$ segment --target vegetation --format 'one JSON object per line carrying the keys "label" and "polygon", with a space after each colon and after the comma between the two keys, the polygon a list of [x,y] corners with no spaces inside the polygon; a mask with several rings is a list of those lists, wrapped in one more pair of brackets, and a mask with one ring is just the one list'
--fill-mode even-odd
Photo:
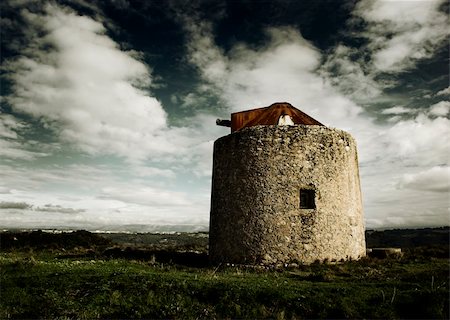
{"label": "vegetation", "polygon": [[0,293],[0,318],[90,319],[101,318],[173,318],[181,319],[214,318],[264,318],[287,319],[318,318],[396,318],[449,319],[449,259],[432,257],[422,248],[416,253],[412,247],[402,258],[381,260],[369,258],[337,264],[317,264],[276,269],[269,269],[247,266],[208,266],[203,252],[190,253],[165,250],[159,251],[116,247],[116,255],[108,253],[107,243],[93,239],[96,245],[73,246],[70,250],[48,245],[40,249],[29,245],[24,247],[11,246],[0,253],[1,288]]}

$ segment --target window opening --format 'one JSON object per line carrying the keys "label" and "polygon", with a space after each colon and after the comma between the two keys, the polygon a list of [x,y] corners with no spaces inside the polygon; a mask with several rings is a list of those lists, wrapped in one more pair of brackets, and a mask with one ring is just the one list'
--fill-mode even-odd
{"label": "window opening", "polygon": [[300,189],[300,208],[303,209],[315,209],[315,190],[309,189]]}

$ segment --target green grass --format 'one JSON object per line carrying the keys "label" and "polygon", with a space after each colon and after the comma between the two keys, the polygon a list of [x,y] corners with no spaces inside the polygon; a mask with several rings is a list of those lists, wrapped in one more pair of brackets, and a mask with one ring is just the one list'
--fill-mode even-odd
{"label": "green grass", "polygon": [[57,258],[57,254],[49,251],[33,252],[16,251],[0,253],[1,282],[0,299],[0,318],[90,319],[101,318],[175,318],[179,319],[218,318],[271,318],[280,319],[325,318],[400,318],[447,319],[449,315],[449,260],[445,259],[364,260],[333,265],[316,264],[283,270],[268,270],[245,267],[195,268],[122,259],[100,260]]}

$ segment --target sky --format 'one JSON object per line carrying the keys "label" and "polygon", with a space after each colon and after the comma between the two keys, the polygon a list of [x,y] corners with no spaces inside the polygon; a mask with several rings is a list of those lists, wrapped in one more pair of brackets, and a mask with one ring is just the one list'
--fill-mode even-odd
{"label": "sky", "polygon": [[232,112],[267,106],[275,102],[288,102],[328,126],[345,130],[355,137],[358,147],[366,229],[450,226],[450,115],[448,2],[435,0],[345,0],[299,1],[291,0],[193,1],[169,0],[147,1],[115,0],[103,1],[61,0],[55,1],[7,0],[0,3],[1,23],[0,190],[0,228],[45,228],[129,231],[195,231],[208,229],[213,145],[216,139],[229,133],[229,128],[215,126],[216,118],[229,119]]}

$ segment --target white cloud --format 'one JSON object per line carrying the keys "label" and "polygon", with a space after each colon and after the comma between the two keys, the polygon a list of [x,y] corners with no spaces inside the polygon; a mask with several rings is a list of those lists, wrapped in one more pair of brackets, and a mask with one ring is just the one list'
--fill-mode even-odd
{"label": "white cloud", "polygon": [[26,129],[27,125],[17,119],[12,115],[0,113],[0,156],[4,159],[13,159],[30,160],[47,155],[47,153],[42,152],[38,152],[30,150],[30,145],[24,144],[20,132]]}
{"label": "white cloud", "polygon": [[201,71],[204,77],[208,80],[214,82],[219,82],[226,71],[227,63],[226,58],[221,50],[214,44],[214,40],[209,36],[212,32],[212,26],[211,22],[194,20],[192,18],[185,15],[181,15],[180,18],[184,21],[183,25],[192,38],[192,41],[188,42],[187,48],[190,53],[189,58],[190,62],[198,66],[202,66]]}
{"label": "white cloud", "polygon": [[174,208],[182,206],[187,206],[193,204],[187,199],[187,195],[183,193],[170,191],[166,191],[159,189],[148,187],[134,188],[129,190],[127,189],[116,187],[104,187],[99,198],[102,199],[112,199],[122,201],[122,202],[143,205],[154,207],[170,207]]}
{"label": "white cloud", "polygon": [[[268,40],[267,45],[256,49],[249,48],[244,44],[239,44],[233,47],[228,55],[219,56],[221,52],[215,44],[209,25],[202,24],[195,26],[197,20],[187,19],[192,37],[188,45],[190,52],[191,61],[195,64],[206,81],[216,90],[233,112],[247,108],[266,106],[277,101],[288,101],[323,122],[332,124],[339,123],[346,128],[353,127],[350,119],[363,110],[347,98],[339,94],[320,77],[315,73],[315,69],[319,67],[321,55],[319,51],[301,36],[297,30],[288,27],[280,28],[270,28],[266,30]],[[223,63],[220,72],[216,69],[212,76],[210,71],[219,59]],[[215,54],[207,55],[201,55],[198,53],[209,52]]]}
{"label": "white cloud", "polygon": [[[405,120],[399,117],[388,124],[377,124],[366,115],[358,105],[333,87],[334,81],[332,72],[325,72],[320,63],[323,59],[319,50],[305,40],[297,30],[288,27],[267,29],[267,43],[257,48],[251,48],[243,44],[237,44],[226,54],[215,45],[211,27],[202,24],[186,28],[192,32],[188,46],[192,59],[211,90],[215,90],[232,111],[267,106],[274,102],[281,101],[289,102],[327,125],[344,129],[356,137],[358,143],[362,182],[368,227],[395,225],[401,221],[404,226],[420,225],[424,222],[438,225],[447,219],[447,200],[441,193],[431,192],[421,196],[419,204],[417,199],[410,200],[411,193],[397,187],[401,178],[413,170],[425,170],[448,161],[450,126],[449,120],[441,117],[430,117],[429,112],[417,112],[401,106],[393,107],[383,112],[387,114],[415,114],[414,118]],[[345,72],[350,73],[356,70],[357,76],[366,81],[368,90],[367,97],[378,94],[377,84],[371,82],[370,74],[366,74],[349,60],[344,60],[341,65]],[[224,64],[212,74],[211,67],[218,60]],[[213,55],[203,55],[198,59],[197,52],[209,52]],[[186,19],[185,23],[196,24],[196,19]],[[412,212],[417,212],[417,216],[408,220]],[[350,81],[357,81],[353,77]]]}
{"label": "white cloud", "polygon": [[30,151],[26,150],[26,146],[23,144],[17,141],[6,140],[0,139],[0,156],[4,159],[12,159],[29,160],[33,160],[39,157],[42,157],[48,155],[47,153]]}
{"label": "white cloud", "polygon": [[450,167],[446,166],[436,166],[424,171],[413,174],[404,174],[399,183],[399,187],[426,191],[445,192],[448,194],[450,191]]}
{"label": "white cloud", "polygon": [[443,117],[447,116],[450,112],[450,101],[441,101],[431,106],[430,107],[429,113],[434,116]]}
{"label": "white cloud", "polygon": [[154,177],[171,178],[175,178],[176,175],[174,171],[170,169],[164,169],[153,167],[149,167],[137,165],[132,167],[132,170],[135,175],[141,177]]}
{"label": "white cloud", "polygon": [[[85,16],[79,15],[66,8],[48,4],[44,7],[45,14],[36,14],[22,9],[22,15],[27,23],[28,45],[19,58],[7,62],[4,68],[13,84],[12,93],[6,98],[15,112],[30,115],[52,133],[67,148],[94,156],[112,155],[123,158],[128,162],[124,165],[134,175],[142,179],[173,179],[181,172],[204,176],[210,176],[211,163],[203,159],[203,154],[212,153],[212,141],[217,136],[214,121],[199,126],[196,122],[201,115],[185,119],[182,126],[170,127],[167,122],[167,115],[159,101],[150,94],[152,78],[151,71],[139,58],[139,53],[121,50],[118,44],[109,38],[102,23]],[[0,135],[9,137],[0,141],[0,154],[5,157],[29,160],[42,155],[49,155],[52,150],[47,153],[28,151],[24,142],[16,138],[17,131],[6,116],[0,119]],[[64,172],[61,179],[66,179],[68,174]],[[47,170],[43,175],[49,175]],[[76,182],[78,177],[72,177]]]}
{"label": "white cloud", "polygon": [[448,95],[446,96],[450,95],[450,86],[441,90],[436,93],[436,96],[441,96],[445,95],[443,96]]}
{"label": "white cloud", "polygon": [[408,109],[402,106],[395,106],[390,108],[382,110],[381,114],[387,114],[391,115],[391,114],[395,115],[402,114],[408,114],[415,111]]}
{"label": "white cloud", "polygon": [[[103,229],[113,228],[118,231],[128,224],[137,225],[131,229],[138,231],[138,225],[154,225],[156,229],[161,225],[188,224],[200,227],[204,230],[208,224],[209,198],[204,192],[193,190],[188,192],[177,190],[178,186],[161,184],[159,180],[143,179],[138,172],[133,172],[129,167],[91,166],[82,165],[52,166],[40,169],[6,165],[0,165],[1,176],[0,189],[8,192],[0,193],[0,223],[3,227],[38,228],[62,227],[71,228]],[[170,227],[164,227],[169,231]]]}
{"label": "white cloud", "polygon": [[447,14],[439,10],[444,1],[440,0],[414,1],[379,1],[363,0],[357,4],[353,14],[364,19],[368,24],[364,34],[370,41],[368,48],[372,53],[373,66],[379,71],[386,72],[396,72],[412,66],[417,60],[430,57],[434,54],[435,50],[444,44],[449,34]]}
{"label": "white cloud", "polygon": [[18,137],[17,132],[15,132],[24,126],[24,125],[11,115],[5,114],[0,113],[0,138],[5,139],[3,138],[12,139],[17,139]]}
{"label": "white cloud", "polygon": [[[330,84],[354,101],[368,103],[381,96],[383,89],[390,88],[396,85],[396,78],[378,77],[383,73],[395,74],[414,67],[419,60],[432,57],[438,50],[444,46],[449,34],[447,15],[444,11],[439,11],[444,0],[394,1],[384,1],[362,0],[357,3],[352,14],[354,18],[348,21],[351,32],[348,36],[363,38],[367,40],[366,44],[354,48],[340,43],[328,52],[325,60],[320,69],[322,74]],[[361,18],[364,22],[364,26],[361,30]],[[442,90],[443,95],[448,91]],[[431,94],[425,97],[431,98]]]}
{"label": "white cloud", "polygon": [[6,68],[13,83],[13,92],[7,99],[16,112],[22,112],[41,120],[45,126],[55,131],[61,141],[70,143],[85,152],[92,154],[112,154],[131,159],[141,160],[151,156],[176,153],[182,145],[174,137],[183,132],[184,128],[169,128],[167,124],[167,116],[159,101],[153,97],[143,88],[148,87],[151,82],[151,75],[148,67],[139,60],[135,52],[120,50],[119,46],[106,35],[106,30],[102,24],[87,17],[78,15],[67,9],[47,4],[44,16],[23,11],[23,16],[32,28],[44,30],[42,34],[29,39],[30,43],[23,56],[8,62]]}
{"label": "white cloud", "polygon": [[[152,81],[151,70],[139,60],[139,53],[120,50],[119,45],[109,38],[102,23],[60,7],[48,5],[45,15],[23,13],[30,27],[29,46],[17,60],[7,62],[6,67],[14,83],[14,93],[8,99],[16,112],[29,114],[53,131],[61,142],[90,154],[109,154],[126,158],[128,163],[112,166],[70,165],[31,169],[12,165],[0,165],[0,201],[30,203],[39,208],[52,204],[39,218],[34,211],[14,209],[20,216],[0,216],[0,225],[58,225],[77,226],[140,223],[145,224],[196,223],[207,225],[209,190],[189,190],[193,177],[208,177],[211,172],[212,143],[216,137],[225,133],[225,129],[214,126],[215,116],[201,114],[185,120],[183,127],[169,127],[163,107],[148,91]],[[363,188],[368,226],[412,225],[426,223],[439,225],[448,220],[447,199],[434,182],[434,174],[426,172],[447,162],[449,149],[449,120],[443,117],[448,106],[441,104],[432,105],[427,112],[416,112],[413,119],[402,120],[407,109],[400,106],[387,109],[384,114],[396,114],[389,124],[381,125],[372,121],[355,101],[377,97],[388,84],[374,79],[378,71],[397,71],[408,67],[418,59],[431,55],[442,39],[441,15],[436,9],[435,2],[412,15],[413,9],[391,13],[387,6],[361,1],[357,11],[369,24],[364,34],[370,40],[368,47],[376,68],[354,59],[355,50],[341,45],[328,57],[303,38],[298,31],[290,27],[268,28],[266,44],[256,47],[238,43],[225,53],[214,41],[213,26],[192,16],[183,16],[184,26],[188,34],[189,61],[197,67],[204,81],[198,92],[216,94],[233,111],[265,106],[277,101],[287,101],[326,124],[347,130],[357,138],[359,147]],[[16,119],[0,116],[0,153],[6,157],[32,159],[39,155],[27,149],[22,141],[21,132],[26,130]],[[175,98],[187,107],[198,104],[199,93]],[[415,181],[425,181],[428,187],[426,194],[413,188]],[[55,212],[56,208],[75,210],[71,215]],[[333,68],[338,70],[338,78],[331,72]],[[395,21],[396,14],[405,27]],[[389,51],[393,54],[380,61]]]}
{"label": "white cloud", "polygon": [[320,66],[320,71],[323,77],[334,87],[339,89],[339,91],[357,101],[372,99],[380,94],[382,88],[387,85],[375,81],[372,74],[366,70],[366,62],[357,60],[357,56],[360,54],[359,50],[339,44],[330,52],[328,54],[324,63]]}
{"label": "white cloud", "polygon": [[400,121],[382,132],[382,138],[386,145],[383,153],[390,155],[391,158],[400,158],[406,164],[418,166],[430,166],[442,164],[447,162],[450,149],[450,141],[448,138],[450,135],[450,120],[446,118],[441,117],[430,119],[426,114],[422,113],[413,119]]}
{"label": "white cloud", "polygon": [[11,191],[9,188],[0,186],[0,194],[9,194]]}

